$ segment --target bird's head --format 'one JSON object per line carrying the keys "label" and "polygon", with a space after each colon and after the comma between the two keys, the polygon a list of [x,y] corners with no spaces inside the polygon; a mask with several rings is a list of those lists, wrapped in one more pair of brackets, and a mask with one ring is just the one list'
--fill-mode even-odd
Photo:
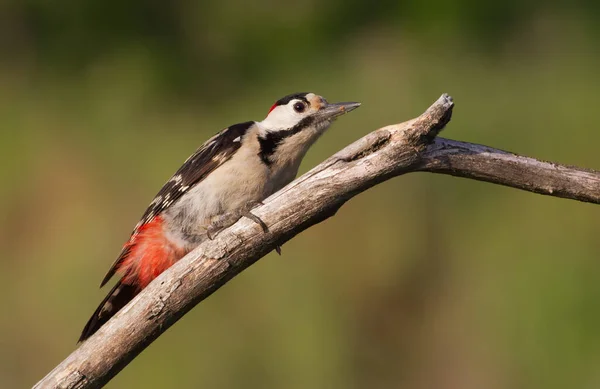
{"label": "bird's head", "polygon": [[260,145],[260,157],[267,165],[283,167],[288,166],[295,166],[290,171],[295,175],[300,162],[307,150],[330,125],[337,117],[360,106],[360,103],[353,102],[339,103],[329,103],[322,97],[313,93],[296,93],[281,98],[272,106],[266,118],[261,122],[257,123],[259,128],[258,140]]}
{"label": "bird's head", "polygon": [[266,118],[260,123],[263,129],[265,129],[269,132],[286,131],[291,131],[296,133],[304,129],[313,129],[320,133],[327,129],[332,122],[338,117],[343,114],[359,107],[360,103],[355,102],[329,103],[321,96],[311,93],[296,93],[284,97],[278,100],[270,109]]}

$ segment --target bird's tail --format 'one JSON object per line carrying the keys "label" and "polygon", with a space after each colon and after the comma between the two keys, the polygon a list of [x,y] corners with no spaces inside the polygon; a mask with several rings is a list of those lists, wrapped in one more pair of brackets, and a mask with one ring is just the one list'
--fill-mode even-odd
{"label": "bird's tail", "polygon": [[124,283],[122,279],[114,286],[98,307],[85,326],[79,339],[80,343],[92,335],[113,316],[139,293],[140,289],[136,286]]}

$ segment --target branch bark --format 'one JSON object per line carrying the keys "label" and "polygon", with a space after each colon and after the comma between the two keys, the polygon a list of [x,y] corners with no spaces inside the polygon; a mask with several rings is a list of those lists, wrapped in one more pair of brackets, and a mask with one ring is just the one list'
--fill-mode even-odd
{"label": "branch bark", "polygon": [[518,155],[481,145],[445,139],[437,138],[422,155],[421,164],[418,170],[451,175],[479,180],[512,187],[541,194],[600,204],[600,172],[574,167],[565,166],[550,162],[546,162]]}
{"label": "branch bark", "polygon": [[410,172],[419,171],[448,174],[510,186],[528,191],[594,203],[600,203],[600,173],[541,161],[474,144],[449,140],[436,137],[450,119],[454,104],[449,96],[443,95],[419,117],[404,123],[384,127],[369,134],[342,150],[264,201],[263,205],[252,211],[269,226],[269,233],[263,233],[259,226],[244,218],[212,240],[203,243],[162,274],[94,335],[86,341],[37,384],[33,388],[98,388],[105,384],[161,334],[197,304],[210,295],[229,280],[275,248],[309,227],[330,217],[350,198],[385,180]]}

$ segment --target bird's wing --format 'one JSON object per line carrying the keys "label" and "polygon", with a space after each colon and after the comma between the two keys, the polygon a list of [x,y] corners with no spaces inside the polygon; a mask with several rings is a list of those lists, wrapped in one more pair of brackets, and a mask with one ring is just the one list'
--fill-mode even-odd
{"label": "bird's wing", "polygon": [[127,256],[135,243],[135,239],[141,228],[152,221],[158,215],[174,203],[209,174],[229,159],[241,145],[242,138],[247,131],[256,122],[244,122],[226,128],[205,142],[195,153],[191,155],[162,188],[151,203],[134,229],[129,240],[125,245],[119,256],[113,264],[101,283],[102,287],[113,276],[121,263]]}

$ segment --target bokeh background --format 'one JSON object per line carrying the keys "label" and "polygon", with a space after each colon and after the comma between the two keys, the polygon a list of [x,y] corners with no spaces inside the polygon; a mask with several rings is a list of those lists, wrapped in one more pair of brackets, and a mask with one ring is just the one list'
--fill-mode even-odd
{"label": "bokeh background", "polygon": [[[455,116],[443,135],[553,161],[599,169],[600,3],[594,0],[562,1],[510,0],[484,2],[472,0],[384,1],[340,0],[289,2],[110,0],[62,1],[26,0],[0,4],[0,388],[29,388],[74,349],[80,330],[106,292],[97,286],[151,198],[181,163],[209,136],[231,123],[262,119],[275,99],[292,92],[313,91],[334,100],[359,100],[364,106],[339,121],[309,152],[302,173],[370,130],[417,116],[444,91],[456,98]],[[283,247],[283,258],[270,254],[206,300],[147,349],[107,386],[116,388],[600,388],[600,207],[468,180],[420,172],[391,180],[351,200],[331,219],[304,232]]]}

